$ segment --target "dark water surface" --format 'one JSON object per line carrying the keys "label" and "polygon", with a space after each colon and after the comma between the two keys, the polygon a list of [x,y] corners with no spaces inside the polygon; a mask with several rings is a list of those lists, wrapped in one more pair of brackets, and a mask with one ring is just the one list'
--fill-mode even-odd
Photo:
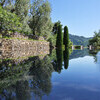
{"label": "dark water surface", "polygon": [[23,60],[16,59],[9,60],[11,59],[5,60],[0,60],[0,100],[100,100],[100,52],[94,51],[90,51],[86,50],[74,50],[71,55],[69,55],[69,51],[59,52],[53,51],[52,55],[48,55],[43,58],[35,57],[31,57],[27,59]]}

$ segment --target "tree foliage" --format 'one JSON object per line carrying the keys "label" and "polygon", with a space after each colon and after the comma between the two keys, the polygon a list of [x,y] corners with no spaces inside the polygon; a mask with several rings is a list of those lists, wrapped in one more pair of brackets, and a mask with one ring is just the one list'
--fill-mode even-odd
{"label": "tree foliage", "polygon": [[30,11],[31,15],[30,24],[29,24],[33,32],[33,35],[40,36],[42,35],[43,37],[48,38],[48,36],[50,36],[52,28],[52,24],[50,16],[51,10],[51,9],[50,5],[48,1],[40,0],[35,0],[32,5]]}
{"label": "tree foliage", "polygon": [[60,24],[58,27],[58,31],[57,36],[56,45],[57,49],[62,50],[63,38],[62,30],[62,26]]}
{"label": "tree foliage", "polygon": [[81,45],[86,46],[90,43],[87,41],[90,41],[88,40],[92,38],[91,37],[89,38],[85,38],[87,37],[80,36],[69,34],[69,38],[73,43],[73,45]]}
{"label": "tree foliage", "polygon": [[11,4],[11,2],[15,1],[13,0],[0,0],[0,6],[2,6],[3,7],[9,5],[7,4]]}
{"label": "tree foliage", "polygon": [[95,34],[93,38],[89,40],[89,45],[91,45],[95,47],[96,48],[98,48],[99,47],[100,49],[100,29],[99,32],[94,32]]}
{"label": "tree foliage", "polygon": [[[58,21],[54,23],[52,31],[52,35],[53,39],[51,39],[51,42],[53,46],[56,46],[57,40],[58,30],[58,26],[61,25],[62,26],[60,21]],[[65,39],[69,41],[67,41],[69,45],[70,48],[73,44],[69,39]],[[62,35],[63,40],[64,39],[66,38],[67,38],[67,34],[66,37],[65,35],[63,39],[63,37]],[[68,36],[69,38],[69,33]],[[62,32],[62,34],[63,34],[63,33]],[[63,41],[64,43],[64,40]],[[64,48],[64,45],[63,46]],[[67,46],[66,45],[66,47],[67,47]]]}
{"label": "tree foliage", "polygon": [[66,48],[70,47],[69,46],[69,36],[68,27],[66,25],[64,28],[64,33],[63,42]]}
{"label": "tree foliage", "polygon": [[29,15],[28,17],[30,6],[30,0],[16,0],[15,5],[15,10],[16,16],[17,14],[19,18],[20,17],[22,25],[23,24],[22,28],[22,32],[26,34],[31,34],[31,30],[28,24],[29,22]]}
{"label": "tree foliage", "polygon": [[54,35],[57,34],[58,30],[58,26],[62,23],[59,21],[57,22],[55,22],[53,28],[52,32]]}
{"label": "tree foliage", "polygon": [[[0,5],[1,5],[4,10],[5,8],[8,12],[15,13],[20,19],[20,23],[22,23],[21,32],[27,34],[33,34],[38,37],[41,36],[46,37],[44,38],[48,40],[51,36],[51,33],[53,24],[52,24],[50,15],[51,11],[50,3],[46,0],[47,1],[43,0],[33,0],[35,1],[27,0],[0,0]],[[8,25],[7,27],[9,27]]]}
{"label": "tree foliage", "polygon": [[29,1],[31,0],[16,0],[15,5],[15,11],[16,15],[18,15],[21,19],[22,22],[28,14],[29,6]]}
{"label": "tree foliage", "polygon": [[0,8],[0,29],[1,33],[3,31],[14,31],[12,32],[16,31],[20,31],[21,29],[22,24],[20,22],[20,18],[16,16],[18,15],[12,14],[12,13],[5,10],[1,7]]}
{"label": "tree foliage", "polygon": [[51,15],[50,17],[51,12],[51,8],[50,4],[48,0],[0,0],[0,6],[1,4],[0,11],[0,31],[13,31],[13,32],[17,31],[18,33],[22,33],[29,36],[29,37],[33,38],[38,39],[39,35],[40,36],[44,37],[44,39],[50,42],[50,43],[53,47],[56,46],[56,41],[58,41],[57,39],[59,28],[58,30],[58,26],[62,23],[59,21],[53,24],[51,20]]}

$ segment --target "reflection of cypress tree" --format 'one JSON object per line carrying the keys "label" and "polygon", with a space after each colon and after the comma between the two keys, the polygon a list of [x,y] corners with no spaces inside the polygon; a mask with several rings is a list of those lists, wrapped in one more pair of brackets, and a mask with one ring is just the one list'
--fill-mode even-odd
{"label": "reflection of cypress tree", "polygon": [[69,49],[67,48],[65,48],[64,55],[64,68],[67,69],[69,65]]}
{"label": "reflection of cypress tree", "polygon": [[62,50],[58,50],[57,48],[56,52],[57,60],[56,64],[57,63],[55,67],[55,71],[59,72],[60,73],[62,69],[62,66],[63,54]]}

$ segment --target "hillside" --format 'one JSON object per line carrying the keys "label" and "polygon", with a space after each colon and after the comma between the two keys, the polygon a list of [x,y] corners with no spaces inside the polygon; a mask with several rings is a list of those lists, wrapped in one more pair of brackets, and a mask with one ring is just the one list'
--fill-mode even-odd
{"label": "hillside", "polygon": [[87,46],[89,42],[87,41],[92,38],[88,38],[81,36],[80,36],[69,34],[69,38],[73,43],[75,45],[80,45]]}

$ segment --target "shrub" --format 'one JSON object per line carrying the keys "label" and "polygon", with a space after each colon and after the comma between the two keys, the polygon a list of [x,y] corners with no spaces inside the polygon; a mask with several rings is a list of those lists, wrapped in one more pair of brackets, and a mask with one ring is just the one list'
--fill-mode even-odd
{"label": "shrub", "polygon": [[18,18],[16,14],[9,12],[5,10],[0,6],[0,32],[4,31],[5,32],[9,31],[16,32],[14,31],[20,32],[21,30],[22,24],[20,22],[20,18]]}

